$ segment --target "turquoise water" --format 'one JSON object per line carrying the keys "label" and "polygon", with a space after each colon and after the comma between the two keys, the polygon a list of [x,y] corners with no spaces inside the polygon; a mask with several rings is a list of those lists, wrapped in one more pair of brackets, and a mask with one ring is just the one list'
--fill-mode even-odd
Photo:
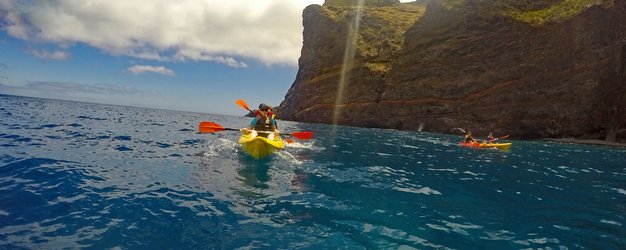
{"label": "turquoise water", "polygon": [[282,121],[279,125],[282,131],[315,131],[315,137],[308,141],[297,141],[269,158],[258,161],[246,155],[237,143],[238,133],[229,131],[212,134],[195,134],[196,126],[200,121],[212,121],[235,129],[246,125],[248,118],[29,98],[0,95],[0,249],[114,248],[123,249],[171,248],[234,249],[609,249],[626,249],[626,149],[565,143],[512,140],[513,146],[508,152],[462,148],[458,146],[459,136],[308,124]]}

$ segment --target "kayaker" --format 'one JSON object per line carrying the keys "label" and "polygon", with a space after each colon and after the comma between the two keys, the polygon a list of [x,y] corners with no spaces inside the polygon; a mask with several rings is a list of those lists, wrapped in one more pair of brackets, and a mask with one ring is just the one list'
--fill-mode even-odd
{"label": "kayaker", "polygon": [[266,104],[261,103],[258,110],[255,113],[256,116],[252,119],[248,128],[243,128],[242,132],[247,134],[250,133],[252,138],[258,135],[258,131],[275,132],[273,133],[260,133],[268,136],[266,136],[269,140],[273,140],[275,135],[274,133],[279,133],[276,123],[271,112],[271,107]]}
{"label": "kayaker", "polygon": [[[273,111],[273,108],[271,106],[267,106],[268,105],[262,104],[264,105],[270,108],[268,110],[267,116],[273,119],[275,119],[276,115]],[[257,109],[252,112],[255,116],[259,116],[260,114],[260,109]]]}
{"label": "kayaker", "polygon": [[473,137],[471,132],[468,131],[465,135],[463,141],[466,143],[476,143],[476,141]]}
{"label": "kayaker", "polygon": [[271,106],[267,106],[269,107],[268,115],[266,116],[268,116],[272,119],[274,119],[274,124],[276,128],[277,129],[278,129],[277,124],[275,120],[276,115],[273,111],[273,108]]}
{"label": "kayaker", "polygon": [[487,139],[485,142],[486,143],[493,144],[495,142],[496,138],[494,137],[492,132],[489,132],[489,136],[488,134]]}

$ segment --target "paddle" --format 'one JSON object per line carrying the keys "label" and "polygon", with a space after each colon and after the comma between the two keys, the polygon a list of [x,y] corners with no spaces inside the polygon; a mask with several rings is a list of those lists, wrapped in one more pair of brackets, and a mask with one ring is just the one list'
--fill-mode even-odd
{"label": "paddle", "polygon": [[247,110],[252,113],[254,113],[249,107],[246,102],[241,99],[237,99],[235,103],[241,107]]}
{"label": "paddle", "polygon": [[466,131],[460,128],[457,127],[452,129],[453,130],[458,130],[465,134],[466,134]]}
{"label": "paddle", "polygon": [[500,137],[495,138],[495,140],[504,139],[509,137],[509,135],[505,135]]}
{"label": "paddle", "polygon": [[222,127],[222,126],[216,123],[205,121],[199,123],[199,127],[198,132],[205,133],[209,133],[218,132],[226,130],[231,131],[240,131],[239,129],[227,128]]}
{"label": "paddle", "polygon": [[[213,122],[203,121],[204,122],[200,122],[198,131],[202,133],[211,133],[223,131],[227,130],[228,131],[241,131],[238,129],[230,128],[226,128],[222,126],[219,124]],[[308,140],[312,138],[313,136],[313,132],[308,131],[302,132],[280,133],[269,132],[263,131],[258,131],[258,133],[273,134],[279,134],[285,136],[292,136],[299,139],[304,140]]]}
{"label": "paddle", "polygon": [[[505,136],[498,137],[492,140],[494,141],[491,142],[494,142],[500,139],[504,139],[509,137],[509,135],[503,135]],[[483,143],[487,143],[490,141],[486,140],[484,141],[483,142]]]}
{"label": "paddle", "polygon": [[[249,107],[247,103],[243,100],[241,99],[239,99],[235,101],[236,104],[252,113],[254,113]],[[285,141],[288,143],[294,143],[294,141],[287,137],[285,137]]]}

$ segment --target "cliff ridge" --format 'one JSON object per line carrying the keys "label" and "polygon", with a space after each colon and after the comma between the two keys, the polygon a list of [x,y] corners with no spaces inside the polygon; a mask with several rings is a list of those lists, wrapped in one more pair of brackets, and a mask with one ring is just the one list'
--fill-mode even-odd
{"label": "cliff ridge", "polygon": [[352,1],[328,1],[323,5],[309,5],[303,13],[304,41],[296,79],[278,109],[278,115],[281,119],[318,123],[334,123],[343,125],[452,133],[454,128],[460,127],[480,135],[492,131],[497,134],[508,134],[516,138],[557,138],[566,137],[626,142],[626,3],[622,1],[573,0],[503,1],[461,0],[432,1],[405,3],[390,1],[373,1],[381,4],[358,6]]}

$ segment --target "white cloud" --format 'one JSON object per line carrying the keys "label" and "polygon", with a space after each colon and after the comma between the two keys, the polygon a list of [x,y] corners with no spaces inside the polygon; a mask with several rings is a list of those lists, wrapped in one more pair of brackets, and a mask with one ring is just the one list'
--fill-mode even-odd
{"label": "white cloud", "polygon": [[71,94],[87,94],[106,95],[113,96],[111,95],[153,96],[157,96],[161,94],[155,91],[145,91],[126,86],[107,84],[86,84],[70,82],[31,81],[26,83],[24,86],[16,86],[2,85],[0,82],[0,92],[13,93],[17,93],[21,95],[32,96],[46,96],[46,94],[57,97],[57,96]]}
{"label": "white cloud", "polygon": [[[163,100],[167,100],[159,91],[151,89],[139,89],[128,86],[124,86],[112,84],[86,84],[70,82],[32,81],[24,84],[12,85],[0,83],[0,93],[12,95],[38,97],[45,98],[67,100],[96,103],[107,103],[119,105],[138,106],[152,106],[146,104],[153,103],[154,99]],[[157,104],[153,107],[163,107]]]}
{"label": "white cloud", "polygon": [[174,71],[163,66],[159,66],[139,65],[135,65],[129,68],[128,67],[128,71],[134,74],[142,74],[146,72],[152,72],[169,76],[173,76],[175,75]]}
{"label": "white cloud", "polygon": [[179,50],[173,58],[179,61],[184,61],[188,59],[193,60],[209,61],[213,61],[228,65],[229,66],[237,68],[246,68],[248,67],[246,63],[240,62],[233,58],[234,57],[214,56],[209,54],[194,50]]}
{"label": "white cloud", "polygon": [[302,10],[311,3],[321,4],[323,1],[266,0],[262,1],[254,0],[153,0],[149,1],[139,0],[114,1],[106,0],[59,0],[37,1],[5,0],[0,6],[8,11],[5,15],[5,28],[12,36],[26,40],[50,42],[65,46],[77,43],[83,43],[100,49],[114,55],[125,55],[145,59],[167,61],[201,60],[222,63],[235,67],[247,67],[241,60],[246,59],[258,60],[266,64],[285,64],[296,65],[299,57],[302,44]]}
{"label": "white cloud", "polygon": [[69,57],[69,53],[67,52],[58,50],[50,52],[50,51],[34,49],[29,49],[28,52],[29,53],[38,58],[48,60],[56,60],[63,61],[68,59]]}

